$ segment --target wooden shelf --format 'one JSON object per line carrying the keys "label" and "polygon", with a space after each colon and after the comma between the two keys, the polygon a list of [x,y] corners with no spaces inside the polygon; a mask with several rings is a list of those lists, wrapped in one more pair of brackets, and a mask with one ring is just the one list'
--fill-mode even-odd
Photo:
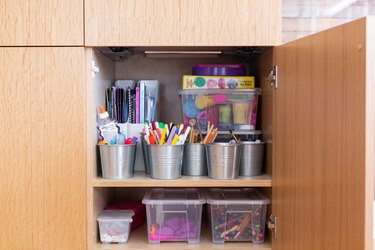
{"label": "wooden shelf", "polygon": [[94,178],[93,183],[93,187],[272,187],[272,181],[271,176],[264,174],[259,176],[249,177],[239,177],[238,179],[230,180],[219,180],[211,179],[206,176],[182,176],[181,178],[173,180],[163,180],[153,179],[147,175],[143,172],[136,172],[132,178],[121,180],[114,180],[104,179],[101,177]]}
{"label": "wooden shelf", "polygon": [[147,237],[147,227],[143,226],[130,234],[128,242],[124,244],[108,244],[94,243],[94,250],[105,250],[128,249],[134,250],[157,249],[172,249],[185,250],[208,249],[238,250],[244,249],[261,250],[271,250],[271,242],[266,242],[262,244],[253,244],[250,242],[227,242],[224,244],[213,244],[211,240],[211,235],[209,230],[203,230],[208,228],[208,225],[202,225],[202,231],[200,240],[200,244],[190,244],[190,245],[186,242],[162,242],[159,244],[149,244]]}

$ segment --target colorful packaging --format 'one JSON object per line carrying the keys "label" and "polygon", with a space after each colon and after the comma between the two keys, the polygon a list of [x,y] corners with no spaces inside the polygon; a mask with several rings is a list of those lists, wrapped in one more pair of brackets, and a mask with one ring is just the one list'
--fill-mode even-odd
{"label": "colorful packaging", "polygon": [[182,88],[185,89],[255,89],[255,76],[206,76],[188,75],[184,75],[183,78]]}

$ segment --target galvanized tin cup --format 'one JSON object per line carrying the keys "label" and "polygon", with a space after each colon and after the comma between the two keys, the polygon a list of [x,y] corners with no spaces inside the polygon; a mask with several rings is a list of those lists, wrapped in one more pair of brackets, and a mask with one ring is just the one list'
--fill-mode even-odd
{"label": "galvanized tin cup", "polygon": [[181,177],[182,164],[184,145],[147,145],[147,151],[149,160],[150,168],[151,178],[158,179],[176,179]]}
{"label": "galvanized tin cup", "polygon": [[194,176],[203,176],[208,174],[208,171],[206,161],[206,153],[205,146],[204,144],[196,143],[188,143],[190,144],[185,144],[184,151],[183,159],[182,172],[183,175]]}
{"label": "galvanized tin cup", "polygon": [[101,163],[103,178],[108,179],[124,179],[132,177],[134,172],[134,165],[136,153],[136,149],[137,145],[135,144],[130,145],[120,144],[115,145],[99,145]]}
{"label": "galvanized tin cup", "polygon": [[150,167],[149,159],[147,151],[147,142],[143,139],[142,138],[141,142],[143,158],[145,169],[145,173],[149,175],[151,174]]}
{"label": "galvanized tin cup", "polygon": [[239,143],[235,144],[221,143],[213,143],[211,144],[206,144],[206,150],[208,170],[208,177],[214,179],[234,179],[238,178],[239,174],[240,163],[241,157],[241,146]]}
{"label": "galvanized tin cup", "polygon": [[241,156],[240,173],[241,176],[254,176],[261,175],[262,173],[263,156],[265,144],[264,142],[252,142],[248,141],[250,142],[241,142],[242,152]]}

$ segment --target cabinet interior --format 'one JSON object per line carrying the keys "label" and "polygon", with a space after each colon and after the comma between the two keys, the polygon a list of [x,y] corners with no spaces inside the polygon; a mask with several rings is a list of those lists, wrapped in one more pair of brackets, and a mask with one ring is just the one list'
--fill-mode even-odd
{"label": "cabinet interior", "polygon": [[[98,104],[105,104],[104,90],[116,80],[143,80],[156,79],[160,81],[159,98],[157,106],[156,120],[182,122],[182,112],[180,96],[178,94],[182,84],[182,75],[191,73],[192,67],[196,64],[243,64],[246,68],[246,75],[255,75],[256,87],[263,88],[258,109],[257,130],[261,130],[262,134],[260,138],[267,143],[264,161],[264,173],[272,175],[272,89],[266,81],[266,77],[272,68],[272,47],[248,48],[236,48],[232,47],[218,48],[209,47],[195,48],[148,48],[138,47],[131,49],[131,53],[123,48],[86,48],[87,78],[86,82],[88,91],[87,106],[88,113],[87,117],[88,129],[87,133],[88,157],[88,174],[89,178],[88,193],[92,199],[88,199],[88,220],[89,228],[93,229],[92,239],[94,245],[100,242],[96,219],[101,210],[107,205],[114,202],[141,199],[147,188],[141,186],[137,187],[98,187],[93,184],[93,179],[101,175],[99,154],[96,144],[97,137],[96,126]],[[144,171],[141,148],[138,147],[135,171]],[[271,187],[261,188],[271,200],[272,196]],[[168,51],[168,54],[145,54],[144,51]],[[191,54],[171,53],[171,51],[194,51],[198,53]],[[92,66],[98,67],[99,71],[93,78],[91,70]],[[221,51],[221,55],[206,53],[208,52]],[[235,179],[232,186],[238,187]],[[271,213],[271,206],[268,206],[268,213]],[[114,49],[121,52],[113,53]]]}

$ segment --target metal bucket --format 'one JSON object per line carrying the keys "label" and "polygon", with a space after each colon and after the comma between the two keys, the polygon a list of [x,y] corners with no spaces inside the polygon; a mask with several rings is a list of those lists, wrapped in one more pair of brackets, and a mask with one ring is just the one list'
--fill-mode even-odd
{"label": "metal bucket", "polygon": [[147,142],[143,139],[142,138],[141,142],[143,158],[145,169],[145,173],[149,175],[151,174],[150,167],[149,159],[147,151]]}
{"label": "metal bucket", "polygon": [[150,170],[151,178],[158,179],[176,179],[181,177],[182,164],[184,145],[147,145],[147,150],[149,161]]}
{"label": "metal bucket", "polygon": [[185,145],[183,158],[182,173],[183,175],[194,176],[203,176],[208,174],[208,171],[206,161],[206,153],[205,146],[204,144],[196,143],[190,143]]}
{"label": "metal bucket", "polygon": [[241,157],[241,144],[216,143],[206,144],[206,150],[208,170],[208,177],[215,179],[234,179],[238,178],[239,174],[240,163]]}
{"label": "metal bucket", "polygon": [[120,144],[115,145],[99,145],[100,154],[102,171],[103,174],[103,178],[108,179],[124,179],[132,177],[134,172],[134,165],[136,153],[136,149],[137,145],[136,144],[128,145]]}
{"label": "metal bucket", "polygon": [[265,144],[264,142],[241,142],[242,152],[240,168],[240,175],[243,176],[254,176],[261,175],[262,173],[263,156]]}

